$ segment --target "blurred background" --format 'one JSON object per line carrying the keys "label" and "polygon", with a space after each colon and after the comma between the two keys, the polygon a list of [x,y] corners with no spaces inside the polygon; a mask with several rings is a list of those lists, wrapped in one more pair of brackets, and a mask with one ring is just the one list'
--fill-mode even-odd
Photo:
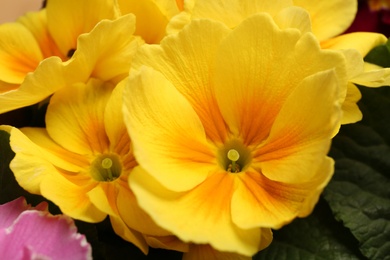
{"label": "blurred background", "polygon": [[18,17],[28,11],[39,10],[42,5],[43,0],[0,0],[0,23],[15,21]]}

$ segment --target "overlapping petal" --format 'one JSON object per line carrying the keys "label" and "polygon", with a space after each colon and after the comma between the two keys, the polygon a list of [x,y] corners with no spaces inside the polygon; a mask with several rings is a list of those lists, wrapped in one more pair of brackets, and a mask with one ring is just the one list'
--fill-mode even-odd
{"label": "overlapping petal", "polygon": [[107,0],[84,1],[72,0],[65,1],[59,0],[51,0],[46,4],[48,26],[48,30],[52,36],[61,53],[68,55],[69,51],[77,49],[77,37],[81,34],[91,31],[97,23],[104,19],[114,19],[118,17],[119,11],[115,1]]}
{"label": "overlapping petal", "polygon": [[284,103],[272,126],[272,128],[264,144],[257,149],[253,159],[254,165],[258,165],[264,175],[268,178],[275,181],[282,181],[286,183],[291,183],[304,182],[313,178],[313,174],[316,174],[317,162],[327,154],[330,146],[330,140],[338,130],[341,116],[341,111],[340,104],[337,99],[339,88],[335,74],[331,71],[325,71],[311,76],[307,78],[295,89]]}
{"label": "overlapping petal", "polygon": [[38,44],[33,35],[26,27],[19,23],[8,23],[0,25],[0,80],[12,84],[21,84],[26,74],[35,70],[39,63],[43,58],[43,57]]}
{"label": "overlapping petal", "polygon": [[[133,0],[119,0],[118,2],[122,13],[125,14],[130,13],[134,14],[137,18],[137,23],[136,27],[135,34],[141,36],[143,40],[147,43],[159,43],[165,34],[165,29],[168,23],[170,17],[168,17],[163,7],[165,7],[158,4],[164,1],[148,0],[141,1]],[[171,5],[175,6],[177,4],[173,1],[169,1]]]}
{"label": "overlapping petal", "polygon": [[61,53],[48,30],[47,13],[46,9],[42,9],[41,11],[37,12],[30,12],[25,14],[25,15],[21,17],[16,21],[26,27],[32,34],[39,45],[39,46],[44,58],[52,56],[58,56],[63,60],[67,60],[66,53]]}
{"label": "overlapping petal", "polygon": [[[111,223],[114,230],[118,235],[134,244],[146,254],[148,251],[148,245],[140,232],[133,229],[128,225],[120,215],[119,208],[123,207],[122,204],[117,204],[117,199],[119,202],[119,197],[125,196],[127,200],[124,209],[129,210],[129,214],[125,214],[126,217],[132,216],[141,211],[137,205],[131,191],[126,186],[114,185],[111,183],[102,183],[91,190],[87,192],[90,201],[95,205],[103,212],[107,213],[110,217]],[[141,218],[137,218],[138,223],[137,228],[140,223],[145,223],[145,219]],[[149,226],[151,228],[156,227],[152,221]],[[127,178],[125,178],[125,182],[127,185]]]}
{"label": "overlapping petal", "polygon": [[[7,129],[11,134],[10,144],[16,155],[10,166],[14,173],[16,179],[21,186],[28,191],[34,194],[40,194],[51,200],[59,206],[67,214],[73,217],[85,220],[96,222],[101,221],[105,216],[92,205],[86,201],[86,190],[81,189],[77,186],[69,183],[65,176],[71,177],[80,171],[87,163],[84,158],[68,152],[60,147],[49,138],[43,129],[36,129],[28,128],[24,129],[26,136],[16,128]],[[89,181],[81,176],[80,183],[85,186]],[[65,205],[63,201],[69,202]],[[33,139],[37,144],[32,141]]]}
{"label": "overlapping petal", "polygon": [[295,183],[281,182],[271,180],[265,177],[260,167],[255,171],[248,171],[241,175],[239,184],[232,198],[232,219],[235,224],[241,228],[246,229],[261,226],[277,229],[290,222],[298,216],[305,216],[311,212],[316,202],[325,185],[328,183],[333,172],[333,162],[331,159],[322,157],[315,162],[317,165],[310,179],[302,180],[296,180]]}
{"label": "overlapping petal", "polygon": [[2,82],[0,82],[1,93],[0,94],[0,113],[2,113],[37,103],[48,97],[56,91],[67,85],[64,69],[61,59],[57,57],[50,57],[50,58],[43,60],[36,69],[34,73],[28,74],[21,85],[10,84]]}
{"label": "overlapping petal", "polygon": [[166,228],[174,233],[182,240],[186,242],[192,242],[202,244],[208,243],[216,249],[222,251],[238,252],[250,256],[259,250],[263,244],[261,232],[258,228],[244,230],[239,228],[232,223],[230,215],[230,203],[231,195],[236,188],[235,181],[235,176],[225,174],[224,172],[211,174],[204,182],[187,192],[182,193],[171,191],[163,186],[145,171],[137,166],[129,177],[129,185],[137,196],[140,206],[148,212],[158,225]]}
{"label": "overlapping petal", "polygon": [[283,9],[279,12],[273,17],[274,21],[278,26],[280,29],[295,28],[299,30],[303,34],[309,32],[311,32],[311,21],[309,17],[309,13],[307,13],[307,11],[302,8],[294,6],[290,7],[288,7]]}
{"label": "overlapping petal", "polygon": [[346,49],[355,49],[359,51],[362,57],[363,57],[372,49],[377,46],[386,42],[386,37],[383,35],[378,33],[360,32],[352,33],[345,34],[329,39],[327,39],[321,42],[321,47],[325,49],[333,49],[337,50]]}
{"label": "overlapping petal", "polygon": [[[11,134],[10,144],[11,146],[17,154],[10,166],[15,172],[15,176],[21,186],[28,191],[34,194],[40,194],[40,184],[45,177],[52,172],[56,172],[54,165],[60,165],[71,170],[77,170],[78,168],[66,161],[53,155],[35,144],[30,140],[19,130],[15,128],[2,126],[1,129],[6,131]],[[45,133],[37,133],[43,137],[45,141]],[[35,174],[30,174],[32,169]],[[32,162],[27,164],[26,162]],[[51,147],[50,140],[49,142]]]}
{"label": "overlapping petal", "polygon": [[274,15],[278,13],[281,9],[291,6],[291,0],[273,1],[253,1],[247,0],[243,1],[237,0],[226,1],[222,0],[209,1],[205,0],[194,1],[194,4],[188,9],[192,19],[207,18],[219,21],[225,24],[230,28],[234,28],[239,24],[246,18],[254,14],[261,12],[265,12]]}
{"label": "overlapping petal", "polygon": [[[42,196],[52,201],[60,208],[63,213],[68,215],[73,218],[89,222],[95,223],[103,221],[106,217],[107,213],[102,211],[92,204],[87,194],[97,183],[92,182],[89,177],[81,174],[75,177],[71,176],[65,178],[57,169],[57,172],[53,171],[52,174],[47,174],[40,184]],[[81,179],[82,185],[78,185],[75,180],[71,181],[67,178],[73,179],[77,178]],[[86,185],[85,182],[89,182],[89,185]]]}
{"label": "overlapping petal", "polygon": [[230,30],[222,24],[206,20],[200,20],[192,23],[187,27],[178,35],[166,37],[160,46],[143,46],[137,54],[135,58],[133,67],[139,67],[143,64],[152,67],[161,72],[190,103],[202,122],[208,137],[215,142],[222,142],[226,137],[226,127],[219,110],[213,91],[213,86],[211,85],[209,72],[214,61],[216,50],[222,40]]}
{"label": "overlapping petal", "polygon": [[170,236],[159,237],[155,236],[146,236],[145,234],[145,238],[150,246],[154,248],[170,249],[182,252],[188,252],[189,245],[188,244],[181,241],[175,236],[172,235]]}
{"label": "overlapping petal", "polygon": [[127,131],[123,118],[122,108],[123,104],[123,89],[127,83],[127,79],[125,79],[116,86],[112,92],[110,97],[107,102],[104,114],[104,121],[105,131],[107,135],[109,142],[110,150],[115,151],[118,155],[124,156],[131,153],[130,138]]}
{"label": "overlapping petal", "polygon": [[335,0],[323,1],[319,0],[315,1],[311,0],[293,0],[294,5],[302,7],[307,10],[310,14],[312,22],[312,26],[313,32],[317,37],[321,41],[334,37],[340,34],[346,30],[352,23],[355,17],[357,10],[357,0]]}
{"label": "overlapping petal", "polygon": [[109,146],[107,137],[105,132],[104,121],[104,113],[107,101],[114,86],[110,84],[104,84],[100,81],[92,79],[86,84],[76,84],[63,89],[55,94],[51,99],[46,116],[46,124],[48,133],[52,139],[67,150],[83,155],[88,154],[94,151],[106,152]]}
{"label": "overlapping petal", "polygon": [[[171,235],[171,233],[167,231],[160,228],[157,228],[154,222],[147,213],[142,210],[138,205],[137,201],[132,191],[128,187],[128,178],[125,178],[123,183],[123,187],[119,188],[116,196],[117,200],[116,202],[119,216],[120,216],[129,228],[133,228],[145,235],[148,236],[148,235],[153,236],[162,237]],[[125,186],[128,189],[124,189]]]}
{"label": "overlapping petal", "polygon": [[345,124],[354,123],[360,121],[362,118],[362,113],[359,108],[357,104],[357,103],[361,98],[361,94],[358,88],[352,83],[348,83],[348,89],[347,94],[345,100],[342,105],[343,116],[342,117],[341,124]]}
{"label": "overlapping petal", "polygon": [[158,180],[170,189],[181,191],[190,189],[202,182],[213,168],[213,151],[207,142],[204,129],[199,118],[190,104],[162,74],[150,68],[143,67],[138,75],[134,72],[124,92],[124,110],[125,122],[133,141],[135,149],[135,155],[138,162],[144,164],[147,170],[153,173]]}
{"label": "overlapping petal", "polygon": [[[120,17],[113,21],[106,20],[102,21],[89,33],[79,36],[77,44],[77,49],[74,54],[67,67],[67,73],[66,77],[70,78],[70,82],[85,82],[91,77],[99,78],[104,81],[111,81],[117,83],[127,76],[134,55],[140,43],[139,39],[137,39],[132,35],[135,28],[135,17],[131,14]],[[115,34],[117,37],[106,37],[110,34]]]}
{"label": "overlapping petal", "polygon": [[[342,82],[345,72],[343,57],[339,53],[321,51],[313,36],[309,34],[301,36],[299,30],[281,30],[272,22],[272,18],[265,14],[257,14],[246,20],[239,26],[222,42],[217,54],[214,79],[215,91],[219,106],[225,119],[233,133],[243,136],[245,144],[259,144],[269,133],[274,121],[286,99],[304,78],[314,73],[336,68],[338,76],[334,79],[341,82],[333,82],[343,89]],[[327,84],[321,84],[322,88],[327,89]],[[345,95],[345,88],[342,95]]]}

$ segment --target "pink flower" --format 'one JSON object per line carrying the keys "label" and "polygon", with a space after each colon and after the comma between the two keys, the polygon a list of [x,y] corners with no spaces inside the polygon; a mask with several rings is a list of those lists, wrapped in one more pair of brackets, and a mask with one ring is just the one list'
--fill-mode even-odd
{"label": "pink flower", "polygon": [[85,236],[77,233],[77,229],[72,219],[64,215],[53,216],[47,210],[47,203],[41,203],[34,208],[27,204],[25,198],[21,197],[13,201],[0,205],[0,259],[13,259],[18,260],[37,259],[41,260],[54,259],[58,260],[65,259],[92,259],[91,252],[91,247],[86,240]]}

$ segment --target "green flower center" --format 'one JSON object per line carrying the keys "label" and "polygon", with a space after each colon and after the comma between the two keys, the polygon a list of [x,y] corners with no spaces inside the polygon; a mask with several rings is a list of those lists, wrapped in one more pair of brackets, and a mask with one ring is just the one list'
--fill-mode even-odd
{"label": "green flower center", "polygon": [[228,165],[228,167],[227,171],[230,172],[236,173],[240,172],[240,165],[236,163],[238,160],[240,156],[237,150],[233,149],[230,149],[227,154],[227,158],[232,162]]}
{"label": "green flower center", "polygon": [[91,167],[91,174],[92,178],[98,181],[108,182],[113,181],[118,178],[121,174],[122,170],[122,165],[118,156],[114,154],[104,154],[99,156],[92,162]]}
{"label": "green flower center", "polygon": [[230,173],[238,173],[243,171],[250,163],[252,158],[250,150],[239,140],[231,140],[224,145],[218,152],[219,156],[219,163],[223,169]]}

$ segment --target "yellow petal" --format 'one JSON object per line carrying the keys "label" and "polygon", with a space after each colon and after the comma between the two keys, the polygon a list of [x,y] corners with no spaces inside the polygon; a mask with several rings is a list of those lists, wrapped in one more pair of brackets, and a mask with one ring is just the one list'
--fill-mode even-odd
{"label": "yellow petal", "polygon": [[[134,15],[130,14],[121,17],[113,21],[102,21],[89,33],[80,36],[77,43],[78,48],[69,62],[68,69],[72,74],[68,76],[72,78],[74,82],[81,81],[85,81],[90,77],[98,78],[104,81],[108,81],[112,80],[116,83],[128,75],[131,63],[135,52],[140,42],[132,35],[135,27],[135,19]],[[107,37],[107,35],[115,35],[115,37]]]}
{"label": "yellow petal", "polygon": [[[368,70],[354,77],[350,80],[353,83],[364,86],[370,87],[374,87],[389,86],[390,84],[390,68],[378,68],[380,69],[372,70]],[[367,66],[364,67],[367,68]]]}
{"label": "yellow petal", "polygon": [[119,213],[118,213],[116,205],[116,197],[118,190],[115,184],[110,182],[99,182],[99,184],[89,191],[88,192],[88,196],[91,202],[101,211],[109,215],[114,216],[118,216]]}
{"label": "yellow petal", "polygon": [[62,53],[67,56],[70,50],[74,50],[77,48],[76,44],[77,38],[80,34],[89,32],[93,29],[95,25],[103,19],[115,19],[118,15],[118,10],[115,1],[105,0],[86,0],[82,1],[76,0],[69,0],[65,1],[59,0],[52,0],[47,2],[46,8],[47,14],[48,29],[54,40]]}
{"label": "yellow petal", "polygon": [[[40,185],[47,172],[51,170],[55,170],[56,169],[43,158],[41,158],[45,156],[39,156],[40,151],[36,145],[34,144],[17,129],[15,128],[10,131],[10,145],[12,150],[16,153],[14,159],[11,161],[10,166],[11,169],[14,173],[16,179],[21,187],[33,194],[40,194]],[[34,168],[38,168],[37,174],[30,174]],[[34,155],[38,153],[38,156]],[[32,162],[33,164],[27,162]],[[30,152],[34,151],[35,153]]]}
{"label": "yellow petal", "polygon": [[277,15],[273,17],[275,22],[279,27],[280,29],[295,28],[301,31],[302,34],[307,32],[311,32],[311,23],[309,15],[305,9],[299,7],[293,6],[294,7],[290,7],[282,9]]}
{"label": "yellow petal", "polygon": [[188,244],[181,241],[175,236],[166,236],[162,237],[150,236],[146,236],[145,234],[145,238],[150,246],[154,248],[159,248],[184,252],[188,252],[189,248]]}
{"label": "yellow petal", "polygon": [[333,170],[333,160],[324,157],[314,162],[319,165],[315,171],[312,178],[306,181],[296,181],[296,183],[290,184],[270,180],[263,176],[261,172],[246,172],[240,175],[240,182],[232,198],[232,216],[233,222],[241,228],[266,227],[277,229],[288,223],[298,216],[303,216],[309,214],[318,200],[319,195],[332,176]]}
{"label": "yellow petal", "polygon": [[107,151],[109,146],[107,137],[105,132],[104,121],[104,113],[108,99],[114,86],[92,79],[86,84],[76,84],[63,89],[59,91],[52,97],[46,113],[46,124],[47,130],[52,139],[69,151],[83,155],[95,152],[103,153]]}
{"label": "yellow petal", "polygon": [[35,194],[41,194],[40,187],[42,180],[48,175],[58,173],[58,168],[60,168],[72,172],[77,172],[80,170],[80,166],[84,166],[85,162],[79,157],[64,150],[52,141],[48,136],[45,130],[40,128],[27,128],[23,129],[27,135],[31,137],[30,139],[18,129],[13,128],[10,131],[10,144],[12,149],[16,154],[10,166],[19,184],[28,191]]}
{"label": "yellow petal", "polygon": [[380,66],[372,63],[366,62],[364,62],[364,71],[370,71],[379,70],[383,68],[383,67]]}
{"label": "yellow petal", "polygon": [[358,32],[352,33],[344,34],[334,38],[327,40],[321,42],[321,47],[325,49],[348,49],[352,48],[358,50],[363,58],[370,50],[371,50],[375,47],[386,42],[387,38],[383,35],[378,33],[364,32]]}
{"label": "yellow petal", "polygon": [[120,217],[112,216],[110,216],[110,218],[111,224],[115,233],[127,241],[131,242],[132,243],[140,249],[145,255],[148,254],[149,250],[148,244],[142,234],[128,227],[127,226]]}
{"label": "yellow petal", "polygon": [[38,44],[31,32],[24,26],[18,23],[8,23],[0,25],[0,80],[10,83],[21,84],[28,72],[33,72],[36,68],[43,57]]}
{"label": "yellow petal", "polygon": [[84,186],[84,187],[76,185],[71,181],[67,179],[57,172],[53,172],[52,174],[47,174],[42,181],[41,186],[41,195],[50,200],[56,204],[61,210],[64,214],[68,215],[73,218],[88,222],[95,223],[103,221],[107,214],[101,211],[96,207],[92,204],[87,194],[91,187],[92,186]]}
{"label": "yellow petal", "polygon": [[173,1],[169,0],[154,0],[155,3],[159,8],[164,15],[170,19],[184,9],[184,0],[177,0]]}
{"label": "yellow petal", "polygon": [[357,104],[357,103],[361,98],[361,94],[359,90],[352,82],[348,83],[348,89],[346,97],[342,105],[342,117],[341,124],[348,124],[357,122],[361,120],[363,116]]}
{"label": "yellow petal", "polygon": [[[16,90],[19,86],[19,84],[11,84],[6,82],[0,81],[0,99],[2,94],[2,93],[11,92],[9,91]],[[9,108],[5,106],[4,108],[0,109],[1,112],[0,113],[5,112],[9,110],[12,110],[12,106],[11,108]]]}
{"label": "yellow petal", "polygon": [[332,71],[326,71],[311,76],[307,78],[293,91],[284,104],[273,125],[270,133],[264,145],[257,150],[253,160],[253,165],[256,165],[266,177],[272,180],[287,183],[294,183],[306,181],[312,179],[318,166],[317,162],[323,160],[328,152],[330,145],[330,140],[337,131],[340,125],[341,111],[340,104],[338,101],[338,88],[337,79]]}
{"label": "yellow petal", "polygon": [[123,104],[122,100],[123,98],[123,89],[127,83],[127,79],[122,81],[116,86],[111,95],[107,103],[104,115],[104,121],[105,129],[110,145],[110,151],[115,151],[119,155],[124,156],[129,153],[131,146],[130,139],[128,135],[127,130],[123,118],[122,108]]}
{"label": "yellow petal", "polygon": [[44,58],[52,56],[57,56],[64,60],[68,58],[65,55],[61,53],[51,36],[48,30],[47,20],[46,9],[42,9],[41,11],[37,12],[30,12],[19,18],[17,21],[25,26],[32,34],[35,38],[39,46]]}
{"label": "yellow petal", "polygon": [[346,63],[347,69],[347,77],[348,81],[360,74],[364,71],[364,64],[363,55],[362,57],[358,50],[350,48],[351,49],[340,49],[339,51],[344,55]]}
{"label": "yellow petal", "polygon": [[63,77],[64,73],[64,70],[61,59],[57,57],[51,57],[42,61],[36,69],[34,73],[28,74],[20,87],[13,89],[8,85],[4,90],[5,92],[0,93],[0,113],[2,113],[37,103],[43,100],[52,94],[57,90],[67,85],[66,81],[67,79]]}
{"label": "yellow petal", "polygon": [[[94,206],[95,206],[101,211],[109,215],[110,217],[111,223],[115,232],[124,239],[134,244],[147,255],[148,247],[145,240],[139,231],[134,230],[127,225],[120,216],[117,206],[117,197],[119,193],[130,193],[132,194],[128,187],[122,186],[117,186],[116,183],[107,182],[105,183],[101,183],[88,192],[88,196]],[[139,211],[141,210],[136,205],[135,199],[131,200],[128,200],[126,206],[133,210],[134,204]]]}
{"label": "yellow petal", "polygon": [[343,56],[339,53],[320,50],[317,42],[312,34],[300,35],[299,31],[294,29],[280,30],[273,22],[271,17],[266,14],[258,14],[249,18],[242,23],[227,37],[222,42],[217,54],[214,79],[215,91],[218,103],[225,120],[234,134],[243,136],[245,145],[258,144],[266,138],[284,102],[289,95],[301,82],[305,78],[315,73],[335,68],[341,81],[345,84],[345,64]]}
{"label": "yellow petal", "polygon": [[261,12],[266,12],[272,15],[276,14],[282,9],[291,5],[291,0],[273,1],[268,1],[234,0],[230,1],[218,0],[211,1],[205,0],[197,0],[195,4],[190,11],[193,19],[203,18],[207,18],[219,21],[227,25],[228,27],[233,28],[235,27],[245,19],[254,14]]}
{"label": "yellow petal", "polygon": [[[299,213],[298,212],[298,217],[306,217],[311,214],[313,210],[315,205],[316,205],[323,190],[329,182],[333,174],[327,174],[329,173],[333,173],[334,169],[334,162],[332,158],[326,157],[322,165],[318,169],[316,176],[312,181],[311,185],[312,190],[305,198]],[[317,188],[312,188],[315,187]]]}
{"label": "yellow petal", "polygon": [[174,34],[180,32],[186,25],[190,23],[191,19],[191,15],[187,12],[183,11],[173,17],[172,18],[169,22],[166,27],[166,31],[167,35]]}
{"label": "yellow petal", "polygon": [[[119,0],[118,2],[121,10],[123,14],[131,13],[136,16],[136,28],[135,35],[140,35],[145,42],[150,44],[155,43],[159,43],[165,34],[165,29],[168,22],[169,17],[164,14],[162,8],[158,5],[158,1],[152,0],[145,0],[141,1],[135,0]],[[172,5],[176,5],[175,1],[170,1]]]}
{"label": "yellow petal", "polygon": [[48,134],[45,128],[41,128],[25,127],[20,129],[24,135],[29,138],[29,140],[38,146],[46,151],[45,155],[50,162],[55,166],[64,170],[71,172],[78,172],[89,165],[89,161],[85,158],[77,154],[75,154],[64,149],[52,140]]}
{"label": "yellow petal", "polygon": [[160,237],[172,235],[167,231],[156,225],[156,224],[146,212],[139,206],[137,201],[133,193],[129,188],[127,178],[123,183],[121,187],[118,191],[116,195],[116,202],[117,208],[119,215],[126,225],[130,228],[142,233],[147,236],[155,236]]}
{"label": "yellow petal", "polygon": [[214,60],[216,51],[221,41],[230,30],[221,24],[207,20],[201,20],[193,22],[178,34],[166,38],[161,42],[161,46],[152,46],[144,45],[138,53],[134,63],[134,67],[139,67],[143,65],[151,66],[162,73],[190,103],[198,115],[204,126],[207,135],[212,141],[221,142],[226,138],[226,127],[218,109],[210,81],[210,72],[212,64]]}
{"label": "yellow petal", "polygon": [[187,192],[173,192],[165,188],[145,171],[141,167],[136,167],[129,178],[129,184],[136,196],[140,206],[147,212],[158,225],[170,231],[185,242],[191,242],[199,244],[209,244],[216,249],[220,251],[228,251],[250,256],[254,254],[258,251],[261,244],[261,233],[258,228],[252,229],[240,229],[233,224],[231,220],[230,209],[230,199],[235,187],[234,181],[236,176],[223,172],[211,174],[204,182]]}
{"label": "yellow petal", "polygon": [[140,73],[134,73],[124,91],[124,108],[125,122],[132,140],[136,159],[141,164],[157,178],[162,184],[170,189],[178,191],[187,190],[197,185],[205,179],[213,165],[214,158],[212,150],[207,142],[202,124],[190,104],[161,73],[149,68],[143,67]]}
{"label": "yellow petal", "polygon": [[313,32],[317,37],[321,41],[331,38],[342,33],[350,26],[354,19],[357,11],[357,0],[330,0],[324,1],[302,0],[293,0],[294,5],[302,7],[307,10],[310,14],[312,22],[312,26]]}

